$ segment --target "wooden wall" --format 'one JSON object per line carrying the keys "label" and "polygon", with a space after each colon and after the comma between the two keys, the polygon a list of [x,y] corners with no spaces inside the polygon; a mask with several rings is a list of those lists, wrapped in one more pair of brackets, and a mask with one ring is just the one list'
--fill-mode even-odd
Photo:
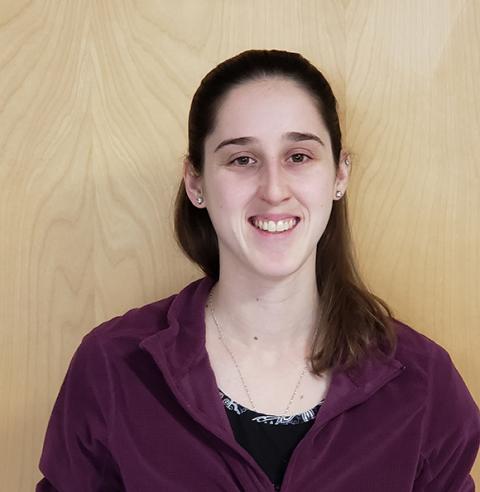
{"label": "wooden wall", "polygon": [[[446,347],[478,402],[480,398],[480,288],[480,136],[480,2],[473,0],[244,0],[1,0],[0,5],[0,349],[0,473],[3,490],[29,492],[40,476],[37,467],[47,420],[70,358],[83,335],[102,320],[176,291],[199,274],[177,250],[172,233],[172,202],[181,174],[181,160],[186,148],[186,121],[190,99],[202,76],[221,60],[248,48],[277,48],[301,52],[324,72],[339,97],[346,146],[353,152],[353,178],[348,192],[355,239],[362,270],[371,289],[390,303],[398,316]],[[480,482],[480,466],[475,467],[475,477]]]}

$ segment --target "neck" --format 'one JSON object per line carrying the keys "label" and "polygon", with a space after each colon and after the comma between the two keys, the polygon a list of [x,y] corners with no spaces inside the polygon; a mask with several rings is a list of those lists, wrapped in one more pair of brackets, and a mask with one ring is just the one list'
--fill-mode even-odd
{"label": "neck", "polygon": [[258,353],[269,354],[274,357],[286,354],[302,353],[306,356],[309,352],[312,334],[319,322],[320,302],[316,283],[315,272],[307,276],[304,272],[300,271],[285,279],[272,281],[244,276],[237,272],[233,275],[220,275],[219,282],[213,287],[211,300],[214,308],[215,316],[225,337],[233,343]]}

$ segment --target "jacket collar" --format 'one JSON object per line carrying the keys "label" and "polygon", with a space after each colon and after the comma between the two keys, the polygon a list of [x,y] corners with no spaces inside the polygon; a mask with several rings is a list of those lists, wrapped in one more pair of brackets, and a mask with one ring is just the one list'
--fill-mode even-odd
{"label": "jacket collar", "polygon": [[200,359],[206,355],[205,342],[206,338],[205,329],[205,306],[208,295],[215,282],[211,277],[204,277],[188,285],[175,296],[168,309],[167,316],[167,326],[142,341],[139,345],[149,352],[157,363],[160,363],[162,371],[167,370],[175,380],[180,380]]}
{"label": "jacket collar", "polygon": [[[205,345],[205,306],[209,293],[215,282],[212,278],[206,277],[190,284],[177,294],[168,309],[167,318],[168,326],[140,342],[140,347],[149,352],[161,370],[167,381],[185,406],[199,410],[206,414],[212,411],[212,399],[219,404],[213,404],[218,418],[221,412],[223,424],[229,426],[220,401],[213,371],[210,365]],[[346,372],[334,369],[326,400],[314,426],[317,427],[349,408],[367,399],[391,380],[398,376],[405,367],[402,362],[393,356],[383,359],[367,358],[354,370]]]}
{"label": "jacket collar", "polygon": [[206,336],[205,329],[205,306],[209,293],[215,282],[212,278],[206,277],[190,284],[175,296],[168,308],[167,317],[167,325],[156,333],[144,339],[140,344],[140,348],[146,351],[150,354],[161,371],[164,378],[180,404],[192,417],[219,437],[233,444],[235,440],[219,394],[214,373],[211,367],[205,345]]}

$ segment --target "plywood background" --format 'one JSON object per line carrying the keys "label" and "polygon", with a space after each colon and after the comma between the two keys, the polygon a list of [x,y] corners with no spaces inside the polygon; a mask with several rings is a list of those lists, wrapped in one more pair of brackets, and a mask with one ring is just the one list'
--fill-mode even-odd
{"label": "plywood background", "polygon": [[[30,491],[39,477],[37,466],[47,420],[71,356],[83,335],[99,322],[137,306],[172,293],[200,274],[177,251],[172,234],[172,205],[186,146],[186,120],[190,99],[202,76],[221,60],[248,48],[276,48],[299,51],[314,62],[331,81],[340,103],[346,145],[355,156],[349,198],[360,265],[370,287],[391,304],[398,316],[448,349],[478,403],[480,396],[480,297],[477,280],[480,276],[480,97],[480,2],[472,0],[238,1],[198,0],[1,0],[0,5],[0,474],[4,491]],[[478,465],[474,476],[480,481]]]}

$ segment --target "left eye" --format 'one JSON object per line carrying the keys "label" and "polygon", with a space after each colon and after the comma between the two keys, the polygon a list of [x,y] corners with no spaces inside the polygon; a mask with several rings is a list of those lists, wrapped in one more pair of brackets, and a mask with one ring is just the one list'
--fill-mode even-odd
{"label": "left eye", "polygon": [[306,155],[302,153],[295,153],[290,156],[290,159],[295,163],[302,163],[306,161],[306,160],[310,158]]}
{"label": "left eye", "polygon": [[240,166],[241,167],[245,167],[254,162],[254,161],[255,160],[248,156],[241,156],[232,160],[231,163],[234,163]]}

